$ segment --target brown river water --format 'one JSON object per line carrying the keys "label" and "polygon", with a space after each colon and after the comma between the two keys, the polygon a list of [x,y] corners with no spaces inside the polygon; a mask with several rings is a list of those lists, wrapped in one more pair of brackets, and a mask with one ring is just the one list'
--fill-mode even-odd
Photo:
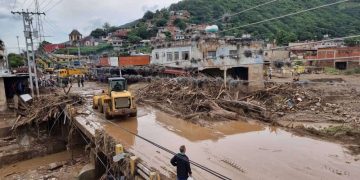
{"label": "brown river water", "polygon": [[[198,126],[180,119],[175,118],[165,113],[156,110],[150,107],[139,107],[138,118],[112,120],[115,124],[103,122],[104,127],[109,134],[121,142],[134,153],[152,167],[159,169],[162,173],[170,175],[175,169],[170,163],[171,155],[159,149],[145,141],[120,129],[118,125],[149,139],[173,151],[177,152],[180,145],[184,145],[188,148],[186,153],[190,159],[224,175],[232,179],[345,179],[359,179],[360,175],[360,162],[357,157],[350,155],[341,145],[313,139],[306,137],[300,137],[275,127],[266,126],[256,122],[245,122],[241,121],[221,123],[216,124],[210,128]],[[217,179],[216,177],[202,170],[192,166],[194,179]]]}

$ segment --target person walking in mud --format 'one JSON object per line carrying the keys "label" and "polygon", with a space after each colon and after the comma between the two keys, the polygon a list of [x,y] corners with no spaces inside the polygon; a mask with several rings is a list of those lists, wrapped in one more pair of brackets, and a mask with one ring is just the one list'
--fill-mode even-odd
{"label": "person walking in mud", "polygon": [[81,84],[80,80],[81,81],[80,75],[77,75],[76,79],[77,78],[78,87],[80,87],[80,82]]}
{"label": "person walking in mud", "polygon": [[80,79],[82,87],[84,87],[84,83],[85,79],[84,76],[81,76],[81,81]]}
{"label": "person walking in mud", "polygon": [[269,66],[268,73],[269,79],[272,79],[272,71],[273,71],[271,66],[270,68]]}
{"label": "person walking in mud", "polygon": [[180,153],[176,154],[170,161],[173,166],[176,166],[177,170],[177,180],[186,180],[190,177],[192,176],[192,172],[190,166],[189,158],[185,155],[186,149],[187,148],[183,145],[181,145],[179,151],[180,149]]}

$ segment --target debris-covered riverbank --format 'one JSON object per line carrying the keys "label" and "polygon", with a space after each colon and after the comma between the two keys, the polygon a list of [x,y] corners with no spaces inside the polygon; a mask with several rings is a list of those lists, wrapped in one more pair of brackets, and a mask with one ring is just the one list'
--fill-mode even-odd
{"label": "debris-covered riverbank", "polygon": [[327,82],[326,79],[322,82],[314,81],[308,81],[293,83],[267,83],[264,89],[252,92],[247,91],[243,86],[241,81],[232,80],[228,82],[228,86],[226,89],[221,79],[202,78],[198,79],[192,78],[176,78],[174,79],[161,79],[153,80],[151,83],[137,91],[137,98],[139,103],[149,104],[171,114],[197,124],[207,126],[216,121],[224,121],[237,120],[241,118],[250,118],[260,120],[275,125],[289,128],[297,132],[332,140],[336,140],[345,143],[355,144],[357,146],[352,147],[353,152],[358,153],[358,149],[360,144],[357,140],[360,135],[360,115],[358,110],[360,106],[360,92],[343,80],[334,82],[333,81]]}

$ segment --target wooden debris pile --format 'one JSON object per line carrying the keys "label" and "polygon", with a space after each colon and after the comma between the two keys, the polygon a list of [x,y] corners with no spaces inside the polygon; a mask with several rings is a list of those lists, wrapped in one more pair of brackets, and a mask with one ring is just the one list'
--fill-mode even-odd
{"label": "wooden debris pile", "polygon": [[223,79],[205,78],[185,78],[165,79],[154,80],[152,83],[137,92],[137,102],[150,104],[168,112],[189,120],[196,122],[200,119],[203,120],[237,120],[241,116],[249,117],[271,122],[272,115],[281,112],[286,112],[299,109],[307,108],[311,105],[317,103],[321,100],[316,92],[307,91],[295,84],[272,84],[266,88],[252,93],[241,91],[241,84],[228,83],[230,87],[224,88]]}
{"label": "wooden debris pile", "polygon": [[82,102],[82,98],[78,95],[54,95],[50,96],[46,96],[35,98],[29,103],[23,103],[22,107],[17,111],[18,117],[14,123],[12,129],[16,129],[18,127],[28,124],[34,123],[38,125],[42,122],[48,121],[50,119],[56,119],[60,117],[63,112],[63,110],[67,104],[76,104]]}
{"label": "wooden debris pile", "polygon": [[223,79],[217,78],[218,79],[204,77],[200,78],[196,78],[180,77],[182,78],[168,79],[161,79],[155,80],[150,84],[137,92],[137,99],[139,103],[147,103],[155,106],[163,110],[189,120],[196,121],[200,119],[207,120],[237,120],[239,115],[245,115],[242,109],[238,108],[233,108],[233,106],[241,107],[244,109],[248,109],[251,111],[258,112],[253,116],[259,118],[263,115],[261,115],[265,109],[245,102],[239,102],[234,99],[237,90],[233,88],[233,92],[224,87]]}
{"label": "wooden debris pile", "polygon": [[321,102],[322,100],[320,92],[313,91],[307,90],[296,84],[286,83],[288,84],[273,84],[266,88],[262,90],[260,90],[240,99],[240,100],[244,101],[264,107],[268,110],[272,112],[286,112],[290,110],[303,110],[308,108],[312,105]]}

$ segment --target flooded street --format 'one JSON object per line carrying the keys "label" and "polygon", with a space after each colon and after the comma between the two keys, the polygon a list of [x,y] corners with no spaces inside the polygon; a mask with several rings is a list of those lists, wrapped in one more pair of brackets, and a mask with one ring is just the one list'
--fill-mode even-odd
{"label": "flooded street", "polygon": [[[349,155],[341,145],[321,141],[303,137],[299,137],[280,129],[264,126],[256,123],[232,122],[216,124],[211,128],[201,127],[170,116],[149,107],[139,107],[138,118],[123,120],[112,120],[116,124],[151,140],[173,151],[177,152],[180,145],[187,145],[187,154],[192,160],[233,179],[357,179],[360,175],[360,163],[357,158]],[[170,172],[175,172],[169,161],[172,156],[167,153],[162,151],[141,139],[135,137],[129,133],[125,132],[115,125],[104,121],[106,130],[109,134],[125,144],[126,147],[130,148],[134,153],[151,166],[162,170],[162,173],[167,174]],[[195,179],[216,179],[215,177],[200,169],[192,167]]]}
{"label": "flooded street", "polygon": [[[202,127],[171,116],[149,106],[139,106],[137,118],[123,118],[106,121],[102,114],[96,112],[84,117],[89,121],[104,127],[107,133],[123,144],[129,150],[149,165],[159,170],[164,174],[170,176],[174,175],[176,169],[169,163],[172,156],[147,142],[121,129],[120,127],[127,129],[177,153],[180,145],[185,145],[190,159],[232,179],[355,179],[360,176],[360,164],[359,157],[350,155],[345,148],[338,144],[323,141],[306,137],[300,137],[276,127],[271,127],[258,122],[231,121],[227,122],[215,122],[209,127]],[[216,177],[202,170],[192,166],[193,174],[195,179],[217,179]],[[92,86],[93,92],[82,92],[88,99],[87,109],[91,111],[91,94],[102,91],[98,87]]]}

